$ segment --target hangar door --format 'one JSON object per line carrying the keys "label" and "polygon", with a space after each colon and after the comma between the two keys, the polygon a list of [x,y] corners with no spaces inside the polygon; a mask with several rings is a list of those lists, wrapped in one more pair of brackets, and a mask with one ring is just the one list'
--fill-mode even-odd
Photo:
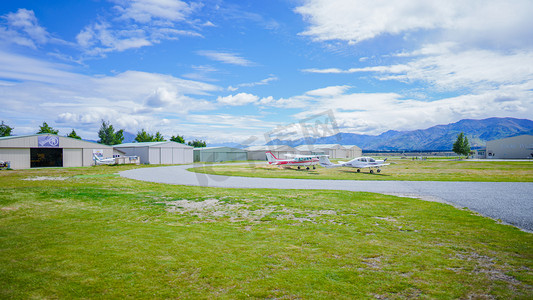
{"label": "hangar door", "polygon": [[45,167],[63,167],[63,148],[31,148],[30,152],[31,162],[30,168]]}

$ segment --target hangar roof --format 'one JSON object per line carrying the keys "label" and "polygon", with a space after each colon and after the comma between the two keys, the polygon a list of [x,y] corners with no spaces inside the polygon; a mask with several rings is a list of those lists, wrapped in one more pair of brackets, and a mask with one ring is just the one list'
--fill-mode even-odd
{"label": "hangar roof", "polygon": [[164,141],[160,142],[145,142],[127,143],[115,145],[112,147],[117,148],[130,148],[135,147],[133,148],[144,147],[162,147],[183,148],[193,148],[193,147],[183,144],[171,141]]}
{"label": "hangar roof", "polygon": [[246,152],[245,150],[237,148],[221,146],[219,147],[205,147],[195,148],[194,151],[206,151],[210,152],[210,151],[214,152],[218,151],[225,152]]}
{"label": "hangar roof", "polygon": [[[70,148],[111,148],[111,146],[83,140],[47,133],[41,134],[24,135],[16,136],[12,136],[0,137],[0,148],[26,148],[47,147]],[[39,137],[57,137],[60,145],[55,145],[51,146],[47,145],[40,145],[40,141]]]}
{"label": "hangar roof", "polygon": [[343,146],[342,146],[338,144],[308,144],[304,145],[301,145],[296,147],[296,149],[302,150],[317,149],[343,149]]}
{"label": "hangar roof", "polygon": [[292,147],[285,145],[265,145],[261,146],[251,146],[247,148],[246,148],[243,150],[250,151],[296,151],[296,149]]}

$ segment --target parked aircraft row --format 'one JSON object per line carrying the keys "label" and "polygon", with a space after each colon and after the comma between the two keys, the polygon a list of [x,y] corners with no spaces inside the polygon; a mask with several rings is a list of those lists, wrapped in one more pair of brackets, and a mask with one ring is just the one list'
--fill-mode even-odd
{"label": "parked aircraft row", "polygon": [[336,164],[334,164],[329,160],[328,155],[293,155],[288,159],[278,159],[271,151],[266,152],[267,159],[269,164],[284,167],[296,166],[299,169],[304,166],[308,171],[311,165],[314,170],[319,163],[322,167],[329,168],[346,167],[357,168],[357,172],[361,172],[361,169],[365,168],[369,168],[370,173],[374,173],[373,167],[379,174],[381,171],[381,167],[389,165],[386,161],[388,159],[382,160],[377,160],[371,157],[361,157],[355,158],[347,162],[340,161]]}

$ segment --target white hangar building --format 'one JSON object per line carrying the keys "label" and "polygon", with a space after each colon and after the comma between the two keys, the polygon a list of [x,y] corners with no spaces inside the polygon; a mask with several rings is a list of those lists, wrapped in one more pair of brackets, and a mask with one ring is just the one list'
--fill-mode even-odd
{"label": "white hangar building", "polygon": [[533,158],[533,135],[521,135],[518,136],[500,139],[491,141],[487,141],[486,146],[486,158],[505,159],[518,159]]}
{"label": "white hangar building", "polygon": [[10,167],[14,169],[22,169],[42,167],[77,167],[94,165],[93,155],[97,153],[105,157],[113,157],[113,148],[106,145],[50,134],[36,134],[34,135],[0,137],[0,161],[6,161],[10,163]]}
{"label": "white hangar building", "polygon": [[359,147],[355,145],[343,145],[347,150],[348,156],[346,157],[352,158],[361,157],[362,155],[362,149]]}
{"label": "white hangar building", "polygon": [[115,145],[112,148],[122,151],[128,156],[139,156],[141,164],[185,164],[193,162],[193,147],[183,144],[171,141],[165,141],[161,142],[152,142],[130,143]]}
{"label": "white hangar building", "polygon": [[298,150],[292,147],[285,145],[270,145],[266,146],[252,146],[244,149],[247,153],[247,160],[267,160],[266,155],[266,151],[270,151],[279,159],[287,159],[286,154],[294,155],[295,154],[299,154]]}
{"label": "white hangar building", "polygon": [[338,144],[316,144],[312,145],[301,145],[296,147],[300,152],[301,154],[308,155],[321,155],[319,154],[327,155],[331,158],[349,158],[349,150],[344,147]]}

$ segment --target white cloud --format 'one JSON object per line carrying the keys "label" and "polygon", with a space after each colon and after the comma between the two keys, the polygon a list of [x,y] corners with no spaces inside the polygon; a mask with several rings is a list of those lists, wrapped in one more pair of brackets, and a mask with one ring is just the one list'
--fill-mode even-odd
{"label": "white cloud", "polygon": [[133,48],[137,48],[152,45],[143,29],[127,30],[117,30],[111,29],[111,24],[107,23],[97,23],[85,27],[76,37],[76,39],[79,45],[86,49],[86,53],[90,55],[101,55],[107,52],[116,51],[122,51]]}
{"label": "white cloud", "polygon": [[226,105],[236,106],[245,105],[257,102],[260,98],[258,96],[246,93],[239,93],[235,95],[231,95],[224,97],[218,97],[216,102]]}
{"label": "white cloud", "polygon": [[410,62],[403,64],[357,68],[352,68],[344,70],[334,68],[324,69],[307,69],[302,71],[314,73],[349,73],[372,72],[380,74],[375,77],[384,80],[397,80],[405,82],[423,81],[441,90],[453,90],[464,89],[477,90],[490,89],[505,84],[516,84],[533,80],[533,68],[529,67],[533,64],[533,50],[520,50],[502,53],[494,51],[484,50],[449,51],[437,50],[438,47],[428,46],[411,53],[401,53],[401,57],[413,57]]}
{"label": "white cloud", "polygon": [[533,102],[529,100],[533,95],[532,89],[533,83],[503,86],[495,90],[489,90],[474,94],[445,98],[433,101],[424,101],[412,99],[396,93],[356,93],[339,95],[333,98],[327,97],[318,99],[304,111],[293,116],[298,119],[302,119],[329,109],[333,110],[338,124],[343,132],[351,132],[369,134],[378,134],[390,129],[403,130],[413,130],[432,126],[436,124],[446,124],[466,118],[480,119],[491,117],[505,117],[509,116],[527,118],[533,114]]}
{"label": "white cloud", "polygon": [[68,44],[68,43],[52,36],[44,27],[40,26],[35,14],[32,10],[21,8],[16,12],[12,12],[0,17],[5,21],[0,24],[0,39],[8,43],[29,47],[33,49],[37,49],[37,47],[48,43]]}
{"label": "white cloud", "polygon": [[252,62],[234,53],[224,52],[205,50],[196,51],[198,55],[204,56],[212,60],[218,61],[223,63],[244,66],[250,66],[254,65]]}
{"label": "white cloud", "polygon": [[189,4],[185,2],[177,0],[113,0],[118,4],[114,8],[121,13],[121,18],[133,20],[140,23],[147,23],[151,21],[159,19],[173,22],[184,21],[192,14],[199,5],[194,3]]}
{"label": "white cloud", "polygon": [[270,82],[277,81],[278,79],[276,76],[272,75],[269,76],[269,77],[256,82],[238,84],[236,87],[230,86],[227,88],[229,91],[235,91],[243,87],[251,87],[265,85],[269,84]]}
{"label": "white cloud", "polygon": [[[397,1],[377,0],[373,1],[355,0],[306,0],[304,4],[294,9],[311,25],[301,34],[312,37],[315,41],[326,41],[339,40],[354,43],[375,38],[379,36],[404,34],[410,32],[433,31],[444,34],[449,38],[465,42],[486,42],[492,40],[503,40],[517,43],[516,38],[520,36],[532,37],[531,29],[533,25],[533,2],[526,0],[503,1],[497,0],[473,1],[451,0],[447,1],[429,0],[411,0]],[[531,38],[526,41],[518,42],[531,44]]]}
{"label": "white cloud", "polygon": [[[116,17],[110,18],[100,17],[98,21],[84,27],[76,37],[78,45],[84,49],[85,55],[94,56],[102,56],[109,52],[122,51],[150,46],[165,40],[176,40],[182,37],[204,37],[197,30],[197,23],[201,21],[194,17],[194,13],[203,5],[194,3],[189,4],[178,0],[135,0],[131,1],[121,0],[110,0],[116,3],[114,7]],[[181,26],[189,28],[177,28]]]}
{"label": "white cloud", "polygon": [[306,95],[324,97],[332,97],[343,94],[343,93],[351,87],[346,85],[342,85],[344,86],[332,86],[324,88],[314,90],[306,92]]}
{"label": "white cloud", "polygon": [[92,131],[90,138],[94,138],[101,119],[110,120],[113,124],[133,131],[158,124],[164,119],[181,119],[189,112],[208,111],[214,109],[217,105],[202,98],[221,88],[201,82],[183,79],[168,75],[135,71],[127,71],[111,76],[90,76],[78,74],[63,64],[55,64],[15,54],[0,51],[0,76],[10,83],[0,85],[0,104],[3,114],[8,115],[13,119],[20,120],[21,124],[13,124],[17,130],[16,134],[34,133],[34,129],[28,132],[22,132],[23,128],[30,128],[31,124],[36,126],[44,121],[55,121],[61,128]]}

